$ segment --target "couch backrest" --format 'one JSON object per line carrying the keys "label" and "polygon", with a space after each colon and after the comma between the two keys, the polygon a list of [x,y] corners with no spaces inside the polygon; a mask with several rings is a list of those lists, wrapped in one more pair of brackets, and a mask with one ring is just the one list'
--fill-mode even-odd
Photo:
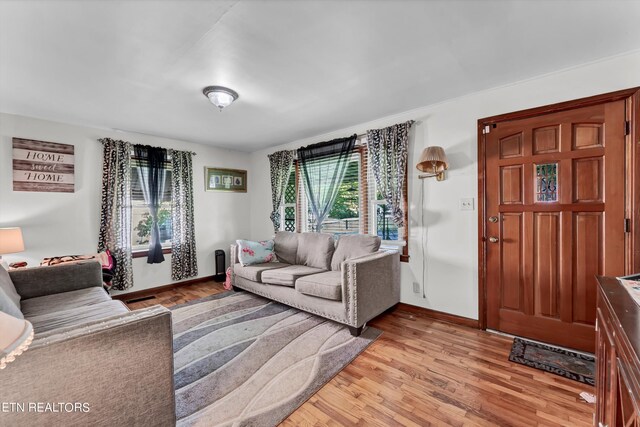
{"label": "couch backrest", "polygon": [[331,266],[331,261],[335,248],[335,242],[331,234],[307,232],[308,233],[299,233],[298,240],[298,247],[296,264],[301,265],[318,268],[325,270],[330,270]]}
{"label": "couch backrest", "polygon": [[337,243],[336,248],[331,261],[331,270],[336,271],[340,271],[342,262],[349,259],[358,257],[373,253],[379,250],[381,244],[381,240],[379,236],[366,235],[362,234],[356,235],[345,235],[340,237]]}
{"label": "couch backrest", "polygon": [[276,233],[274,240],[274,251],[279,261],[285,263],[292,264],[296,264],[296,260],[298,247],[298,233],[294,233],[287,231],[280,231]]}
{"label": "couch backrest", "polygon": [[306,232],[308,233],[295,233],[284,231],[276,232],[274,250],[279,261],[291,264],[308,266],[318,268],[325,270],[330,270],[331,266],[331,261],[335,247],[335,243],[332,234]]}

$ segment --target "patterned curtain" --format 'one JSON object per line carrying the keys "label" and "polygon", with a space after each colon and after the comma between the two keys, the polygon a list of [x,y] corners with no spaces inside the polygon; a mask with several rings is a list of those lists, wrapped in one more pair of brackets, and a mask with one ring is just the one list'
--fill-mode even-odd
{"label": "patterned curtain", "polygon": [[272,200],[273,210],[270,216],[272,222],[274,226],[274,231],[278,232],[280,225],[280,208],[285,190],[289,179],[290,173],[294,158],[294,151],[286,150],[282,150],[269,155],[271,183],[272,195]]}
{"label": "patterned curtain", "polygon": [[391,126],[386,128],[367,131],[367,140],[369,155],[369,162],[373,169],[378,191],[385,199],[391,211],[392,218],[398,227],[404,227],[403,194],[407,169],[408,147],[408,133],[413,121]]}
{"label": "patterned curtain", "polygon": [[171,267],[173,280],[181,280],[198,275],[194,222],[193,183],[192,152],[169,150],[172,161],[172,248]]}
{"label": "patterned curtain", "polygon": [[127,142],[105,138],[99,140],[103,145],[103,163],[101,203],[101,216],[98,248],[98,252],[102,252],[108,249],[116,261],[112,289],[125,290],[133,286],[131,243],[131,153],[132,145]]}

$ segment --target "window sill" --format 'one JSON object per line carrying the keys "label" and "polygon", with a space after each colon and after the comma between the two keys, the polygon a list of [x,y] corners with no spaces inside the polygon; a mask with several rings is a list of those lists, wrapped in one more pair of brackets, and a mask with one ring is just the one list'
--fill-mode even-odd
{"label": "window sill", "polygon": [[[137,250],[132,252],[132,258],[138,258],[147,257],[149,252],[146,248],[145,250]],[[165,254],[170,254],[171,252],[171,248],[163,248],[162,253]]]}
{"label": "window sill", "polygon": [[404,241],[396,241],[382,240],[380,248],[382,250],[397,250],[400,254],[400,262],[409,262],[409,256],[407,253],[407,243]]}
{"label": "window sill", "polygon": [[401,248],[405,246],[406,246],[406,242],[403,240],[381,240],[381,247],[397,248]]}

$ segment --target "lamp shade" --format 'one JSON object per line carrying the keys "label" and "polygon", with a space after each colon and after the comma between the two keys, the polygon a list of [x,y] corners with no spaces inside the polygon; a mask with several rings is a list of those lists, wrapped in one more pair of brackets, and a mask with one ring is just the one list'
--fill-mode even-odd
{"label": "lamp shade", "polygon": [[20,252],[24,251],[24,246],[22,234],[20,227],[13,227],[11,228],[0,228],[0,255],[8,254],[13,253]]}
{"label": "lamp shade", "polygon": [[23,319],[19,319],[0,311],[0,369],[4,369],[8,363],[14,361],[16,357],[22,354],[32,342],[34,333],[31,323]]}
{"label": "lamp shade", "polygon": [[448,161],[443,148],[439,146],[431,146],[424,149],[416,166],[419,171],[432,174],[438,174],[448,169]]}

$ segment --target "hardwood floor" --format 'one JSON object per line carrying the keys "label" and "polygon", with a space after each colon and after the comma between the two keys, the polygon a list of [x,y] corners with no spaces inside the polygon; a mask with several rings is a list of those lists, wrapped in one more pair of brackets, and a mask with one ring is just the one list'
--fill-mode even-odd
{"label": "hardwood floor", "polygon": [[[380,338],[283,422],[281,426],[337,426],[341,425],[384,426],[543,426],[591,426],[594,406],[581,400],[579,393],[584,390],[594,394],[593,388],[558,376],[509,362],[508,356],[512,341],[502,336],[466,327],[440,322],[401,310],[377,317],[370,325],[384,331]],[[158,293],[155,299],[129,304],[132,309],[158,304],[170,306],[224,291],[219,283],[207,282]]]}
{"label": "hardwood floor", "polygon": [[155,298],[138,302],[127,303],[128,307],[133,310],[160,304],[167,307],[185,303],[192,300],[223,292],[225,291],[221,283],[210,281],[184,286],[161,292],[155,294]]}

